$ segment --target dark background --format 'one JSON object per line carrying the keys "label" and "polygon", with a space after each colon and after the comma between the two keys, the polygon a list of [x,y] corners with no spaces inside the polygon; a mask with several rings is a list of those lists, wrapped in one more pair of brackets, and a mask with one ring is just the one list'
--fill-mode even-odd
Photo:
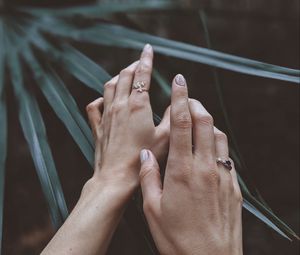
{"label": "dark background", "polygon": [[[299,233],[299,85],[297,84],[245,75],[222,70],[218,70],[224,93],[224,98],[237,141],[248,168],[248,173],[263,197],[278,216]],[[201,1],[201,6],[207,10],[209,30],[214,49],[228,53],[287,67],[299,69],[299,0],[285,1],[281,0],[271,1],[214,1]],[[9,94],[9,145],[6,178],[4,224],[3,254],[38,254],[54,234],[43,195],[28,148],[21,131],[17,117],[17,104],[10,89]],[[70,211],[79,197],[82,186],[92,174],[92,170],[66,130],[37,89],[40,105],[47,128],[48,139],[52,149]],[[225,129],[224,123],[215,88],[210,67],[194,63],[156,55],[155,66],[169,81],[176,73],[182,73],[188,80],[190,97],[200,100],[214,116],[216,124],[220,129]],[[168,14],[164,13],[131,15],[132,19],[137,19],[147,32],[180,41],[206,47],[203,30],[197,14],[172,12]],[[245,255],[278,254],[299,255],[299,242],[292,243],[284,239],[244,210],[244,251]],[[113,75],[138,57],[137,51],[81,44],[77,46],[86,54],[104,67]],[[110,254],[143,254],[130,231],[119,230],[112,244]],[[85,116],[84,106],[99,96],[68,75],[60,72]],[[170,101],[164,98],[154,82],[151,94],[154,111],[161,114]],[[39,1],[14,1],[10,2],[35,4]],[[42,5],[48,5],[57,1],[44,1]],[[64,1],[64,5],[75,2]]]}

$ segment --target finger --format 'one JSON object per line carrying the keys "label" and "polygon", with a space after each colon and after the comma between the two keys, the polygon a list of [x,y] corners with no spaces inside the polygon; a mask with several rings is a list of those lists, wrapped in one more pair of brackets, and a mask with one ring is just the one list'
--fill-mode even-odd
{"label": "finger", "polygon": [[115,76],[109,81],[105,83],[104,88],[104,96],[103,94],[104,102],[104,109],[108,109],[112,103],[115,95],[116,85],[119,78],[119,75],[118,75],[116,76]]}
{"label": "finger", "polygon": [[160,160],[165,160],[169,150],[169,146],[170,128],[170,105],[166,110],[162,119],[159,125],[155,127],[155,138],[156,144],[155,142],[155,147],[152,147],[153,153],[157,156],[157,160],[161,163],[162,161]]}
{"label": "finger", "polygon": [[171,105],[170,119],[171,123],[170,130],[170,151],[169,157],[180,159],[179,158],[183,159],[187,157],[191,157],[192,153],[192,125],[191,116],[188,103],[188,92],[186,82],[184,77],[180,73],[174,78],[172,86]]}
{"label": "finger", "polygon": [[[231,192],[232,191],[234,187],[233,182],[233,176],[231,171],[221,164],[218,164],[219,168],[220,178],[220,191],[225,199],[230,197],[232,195]],[[219,158],[227,160],[229,156],[228,142],[227,137],[224,133],[215,127],[214,126],[215,146],[216,154],[216,158]]]}
{"label": "finger", "polygon": [[[219,158],[223,160],[225,160],[229,159],[229,155],[228,142],[226,134],[221,131],[215,127],[213,127],[214,133],[215,148],[216,154],[216,161],[218,157]],[[226,173],[226,174],[230,173],[230,170],[228,169],[220,163],[218,163],[219,168],[222,169],[221,173]]]}
{"label": "finger", "polygon": [[234,189],[236,194],[241,197],[242,197],[241,191],[240,188],[238,181],[238,177],[234,164],[233,160],[232,162],[232,166],[233,166],[231,171],[230,172],[232,176]]}
{"label": "finger", "polygon": [[97,134],[101,120],[103,108],[103,98],[101,97],[87,105],[86,110],[88,116],[89,122],[93,132],[94,136],[94,138]]}
{"label": "finger", "polygon": [[156,128],[156,131],[157,137],[160,137],[168,139],[169,138],[170,130],[170,106],[168,106],[160,123]]}
{"label": "finger", "polygon": [[145,213],[149,213],[151,211],[155,211],[159,203],[162,192],[162,186],[160,174],[159,167],[158,163],[155,157],[151,151],[143,149],[140,154],[141,165],[140,176],[140,180],[142,192],[144,203],[144,209]]}
{"label": "finger", "polygon": [[139,61],[136,61],[130,65],[126,68],[121,71],[119,75],[119,79],[118,79],[116,87],[115,96],[114,100],[121,100],[128,97],[130,94],[134,76],[134,74],[139,63]]}
{"label": "finger", "polygon": [[[140,88],[144,91],[148,91],[150,87],[151,77],[153,65],[153,49],[151,45],[150,44],[146,44],[141,54],[140,60],[135,72],[133,83],[133,85],[135,85],[139,84],[144,87]],[[141,90],[137,89],[133,89],[132,92],[133,96],[137,96],[134,94],[138,93],[141,95],[139,96],[144,95],[149,93],[141,93],[140,94]]]}
{"label": "finger", "polygon": [[224,158],[228,158],[229,157],[228,140],[226,134],[221,131],[215,127],[214,128],[214,133],[215,139],[214,137],[215,143],[216,153],[216,157]]}
{"label": "finger", "polygon": [[194,154],[206,159],[211,160],[215,160],[215,147],[213,123],[213,119],[211,115],[207,111],[200,102],[194,99],[190,99],[189,104],[193,125],[193,136]]}

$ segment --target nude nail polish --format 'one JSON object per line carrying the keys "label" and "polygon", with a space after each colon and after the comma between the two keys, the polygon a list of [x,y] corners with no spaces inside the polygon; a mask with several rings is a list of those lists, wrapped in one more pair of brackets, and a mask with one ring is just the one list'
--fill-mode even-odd
{"label": "nude nail polish", "polygon": [[147,150],[143,149],[140,153],[140,159],[141,163],[142,163],[148,159],[149,157],[149,152]]}
{"label": "nude nail polish", "polygon": [[183,75],[179,74],[177,74],[175,78],[175,83],[180,86],[186,86],[186,81]]}
{"label": "nude nail polish", "polygon": [[152,50],[152,46],[150,44],[146,44],[144,47],[143,51],[148,51]]}

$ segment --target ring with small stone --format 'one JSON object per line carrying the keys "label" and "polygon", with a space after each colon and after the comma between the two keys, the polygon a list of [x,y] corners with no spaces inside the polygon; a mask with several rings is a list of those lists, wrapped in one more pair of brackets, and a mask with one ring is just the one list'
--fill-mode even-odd
{"label": "ring with small stone", "polygon": [[232,170],[232,164],[230,160],[229,159],[217,158],[216,161],[218,164],[222,164],[225,168],[229,170],[229,171]]}

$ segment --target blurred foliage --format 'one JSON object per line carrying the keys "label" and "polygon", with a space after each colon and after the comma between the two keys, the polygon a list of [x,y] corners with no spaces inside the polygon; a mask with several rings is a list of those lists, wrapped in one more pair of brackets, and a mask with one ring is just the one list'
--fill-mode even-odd
{"label": "blurred foliage", "polygon": [[[177,1],[110,1],[74,7],[56,8],[45,7],[41,8],[18,5],[14,2],[7,3],[0,0],[0,161],[0,228],[2,230],[5,163],[7,146],[7,125],[5,92],[8,86],[12,86],[16,98],[19,104],[19,118],[22,129],[30,150],[49,210],[53,224],[57,228],[61,225],[68,215],[67,208],[50,147],[47,141],[46,130],[41,112],[33,92],[33,87],[38,87],[58,117],[63,123],[91,166],[93,166],[94,146],[90,129],[82,116],[74,99],[56,70],[55,65],[59,62],[66,72],[71,74],[89,88],[103,95],[103,84],[112,77],[98,64],[74,47],[74,43],[100,45],[141,50],[145,43],[151,43],[156,53],[203,64],[211,67],[219,100],[232,143],[231,155],[237,164],[237,168],[243,177],[239,176],[239,180],[244,198],[244,208],[254,215],[285,238],[292,239],[298,238],[294,231],[290,228],[274,214],[252,185],[243,181],[247,176],[247,167],[238,148],[230,123],[222,97],[222,92],[217,70],[218,68],[250,75],[280,80],[299,84],[300,71],[284,67],[273,65],[228,54],[213,50],[209,37],[209,31],[203,5],[198,3]],[[146,13],[164,12],[172,14],[174,10],[198,15],[204,30],[207,44],[207,48],[197,46],[156,36],[149,34],[127,17],[129,13]],[[129,213],[125,213],[125,219],[130,227],[134,228],[142,237],[146,251],[150,254],[155,254],[156,250],[151,240],[137,202],[131,202]],[[154,70],[153,77],[161,87],[166,99],[170,96],[170,87],[166,80],[158,71]],[[29,77],[25,70],[29,70],[31,75],[35,80],[34,84],[28,83]],[[115,13],[125,22],[116,25]],[[156,125],[160,120],[157,114],[153,114]],[[3,233],[0,229],[0,240]],[[131,25],[126,28],[125,23]]]}

